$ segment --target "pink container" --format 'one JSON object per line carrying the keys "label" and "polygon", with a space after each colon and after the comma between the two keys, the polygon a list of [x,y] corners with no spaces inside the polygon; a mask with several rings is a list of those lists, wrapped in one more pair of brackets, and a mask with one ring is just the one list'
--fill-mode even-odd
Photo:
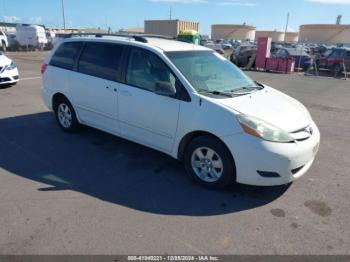
{"label": "pink container", "polygon": [[270,57],[271,53],[270,54],[271,46],[271,38],[267,37],[260,37],[258,40],[257,46],[256,59],[256,69],[265,69],[266,67],[266,59]]}

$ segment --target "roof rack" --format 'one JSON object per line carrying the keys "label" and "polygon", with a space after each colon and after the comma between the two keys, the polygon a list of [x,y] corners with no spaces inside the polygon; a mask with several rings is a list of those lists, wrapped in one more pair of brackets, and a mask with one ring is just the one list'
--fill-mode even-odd
{"label": "roof rack", "polygon": [[67,38],[69,38],[77,36],[92,36],[97,38],[101,38],[105,36],[111,36],[120,37],[131,38],[135,40],[136,41],[144,43],[148,43],[147,37],[148,38],[155,38],[171,40],[175,40],[176,38],[166,36],[151,34],[117,34],[99,33],[70,33],[72,34],[67,34]]}

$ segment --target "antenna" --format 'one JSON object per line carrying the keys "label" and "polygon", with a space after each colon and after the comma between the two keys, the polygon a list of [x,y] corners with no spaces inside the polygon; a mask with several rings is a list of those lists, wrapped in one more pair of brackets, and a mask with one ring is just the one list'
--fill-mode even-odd
{"label": "antenna", "polygon": [[172,20],[172,7],[170,6],[169,14],[170,16],[170,20]]}

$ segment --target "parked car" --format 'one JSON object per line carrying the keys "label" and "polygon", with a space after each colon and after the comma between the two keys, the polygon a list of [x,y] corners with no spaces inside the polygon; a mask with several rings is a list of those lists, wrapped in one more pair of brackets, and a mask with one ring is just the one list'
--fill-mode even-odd
{"label": "parked car", "polygon": [[319,70],[320,69],[325,69],[333,71],[335,76],[337,76],[341,74],[344,70],[344,65],[347,72],[350,72],[350,48],[336,48],[327,54],[327,56],[321,57],[316,60],[316,64]]}
{"label": "parked car", "polygon": [[19,45],[17,39],[16,41],[16,37],[15,33],[6,33],[7,38],[8,42],[7,51],[14,51],[18,50]]}
{"label": "parked car", "polygon": [[7,85],[12,85],[16,84],[19,80],[19,75],[17,67],[15,62],[9,58],[2,52],[0,52],[0,86]]}
{"label": "parked car", "polygon": [[46,35],[47,41],[48,41],[46,46],[45,47],[46,50],[51,50],[54,46],[54,41],[56,34],[52,31],[48,30],[46,31]]}
{"label": "parked car", "polygon": [[[243,47],[239,48],[239,54],[233,53],[230,60],[239,67],[246,67],[248,64],[251,58],[255,56],[256,54],[257,49],[256,46],[241,46]],[[254,64],[253,65],[254,67]]]}
{"label": "parked car", "polygon": [[211,49],[215,51],[219,54],[223,56],[224,58],[229,59],[233,51],[233,50],[227,47],[228,46],[223,46],[220,44],[214,44],[208,43],[204,46]]}
{"label": "parked car", "polygon": [[0,31],[0,47],[1,51],[6,52],[8,45],[8,40],[6,34],[2,31]]}
{"label": "parked car", "polygon": [[40,49],[44,49],[48,42],[47,38],[46,37],[46,33],[44,27],[36,25],[24,24],[17,24],[16,29],[16,39],[18,42],[21,49],[30,50]]}
{"label": "parked car", "polygon": [[304,49],[286,48],[281,48],[273,54],[274,57],[283,58],[294,58],[295,62],[295,67],[297,68],[299,67],[306,71],[308,69],[312,66],[313,61],[309,54],[306,53]]}
{"label": "parked car", "polygon": [[240,183],[264,186],[290,183],[303,175],[310,169],[319,147],[320,135],[317,127],[306,108],[298,101],[266,85],[255,82],[229,61],[210,49],[186,43],[157,38],[137,36],[130,38],[99,36],[101,37],[76,37],[64,40],[49,55],[42,66],[43,82],[43,98],[47,106],[54,112],[59,126],[66,132],[75,132],[80,124],[88,125],[163,152],[183,162],[189,175],[196,181],[210,188],[223,187],[236,181]]}

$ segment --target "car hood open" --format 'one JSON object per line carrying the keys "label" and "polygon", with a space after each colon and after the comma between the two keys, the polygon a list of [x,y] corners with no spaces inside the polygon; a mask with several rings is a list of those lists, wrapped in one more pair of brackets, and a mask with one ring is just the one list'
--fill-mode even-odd
{"label": "car hood open", "polygon": [[226,99],[215,100],[221,104],[238,112],[249,116],[253,116],[261,119],[288,132],[293,132],[309,126],[311,123],[310,115],[309,114],[303,105],[294,99],[270,87],[266,87],[262,90],[254,91],[250,94]]}

